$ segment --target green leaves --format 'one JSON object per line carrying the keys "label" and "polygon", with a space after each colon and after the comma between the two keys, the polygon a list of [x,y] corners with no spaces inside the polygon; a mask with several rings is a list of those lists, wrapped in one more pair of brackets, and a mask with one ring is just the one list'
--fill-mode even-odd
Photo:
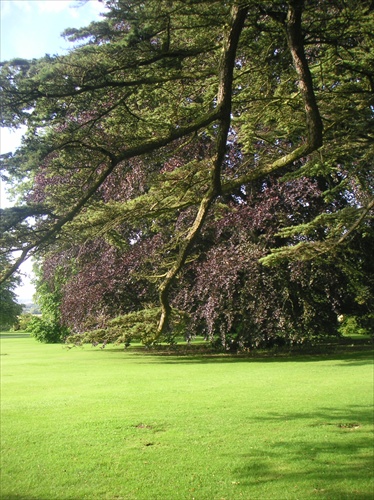
{"label": "green leaves", "polygon": [[110,320],[107,327],[89,331],[82,334],[71,335],[66,339],[67,343],[79,344],[84,343],[92,343],[96,345],[102,343],[104,348],[107,343],[124,344],[126,348],[133,342],[141,342],[145,345],[151,345],[157,342],[164,341],[169,343],[173,343],[175,337],[184,333],[188,316],[186,313],[173,309],[171,313],[171,319],[169,325],[169,329],[161,339],[157,329],[161,314],[161,309],[156,307],[149,307],[142,310],[116,317]]}
{"label": "green leaves", "polygon": [[[19,275],[14,275],[5,283],[0,284],[0,329],[7,330],[16,324],[18,320],[18,316],[22,313],[22,306],[17,303],[17,298],[14,290],[20,283],[20,279]],[[5,267],[8,263],[6,257],[0,253],[0,263],[1,267]]]}

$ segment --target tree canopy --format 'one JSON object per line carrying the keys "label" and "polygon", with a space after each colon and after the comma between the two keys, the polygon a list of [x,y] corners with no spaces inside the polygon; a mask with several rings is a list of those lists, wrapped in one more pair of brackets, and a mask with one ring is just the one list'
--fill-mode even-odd
{"label": "tree canopy", "polygon": [[201,0],[173,1],[108,0],[104,19],[79,30],[67,29],[63,35],[76,44],[67,56],[47,55],[39,60],[10,60],[1,64],[2,126],[16,128],[26,124],[27,130],[19,149],[1,157],[1,173],[20,193],[19,206],[1,211],[2,254],[18,256],[2,275],[6,281],[26,257],[39,256],[42,260],[46,279],[62,293],[61,307],[67,321],[81,331],[93,314],[95,327],[100,326],[100,315],[111,319],[121,314],[155,310],[158,324],[153,340],[166,331],[175,307],[190,312],[196,325],[203,320],[205,331],[251,329],[263,337],[272,321],[275,328],[297,330],[307,323],[314,331],[329,324],[340,310],[362,309],[367,315],[373,292],[368,255],[373,242],[373,175],[374,8],[371,2],[294,0],[269,2]]}

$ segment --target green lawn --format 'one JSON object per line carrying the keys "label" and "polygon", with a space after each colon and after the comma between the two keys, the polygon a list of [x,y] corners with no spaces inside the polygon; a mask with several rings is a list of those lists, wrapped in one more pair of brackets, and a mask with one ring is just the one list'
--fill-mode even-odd
{"label": "green lawn", "polygon": [[181,499],[211,500],[328,499],[371,500],[373,496],[373,352],[359,351],[337,355],[266,359],[240,358],[225,356],[164,356],[111,347],[104,349],[87,347],[68,350],[60,345],[46,345],[12,334],[1,339],[1,444],[2,448],[1,499],[69,500],[94,499],[174,500]]}

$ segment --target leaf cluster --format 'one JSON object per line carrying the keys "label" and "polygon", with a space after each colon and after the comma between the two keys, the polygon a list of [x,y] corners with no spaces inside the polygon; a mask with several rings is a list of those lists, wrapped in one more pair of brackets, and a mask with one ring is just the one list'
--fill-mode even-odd
{"label": "leaf cluster", "polygon": [[174,338],[184,333],[188,317],[187,313],[173,309],[171,315],[171,319],[168,330],[161,339],[157,334],[157,327],[162,310],[158,307],[148,307],[139,311],[135,311],[124,315],[118,316],[110,320],[105,328],[101,328],[85,332],[81,334],[74,334],[67,337],[66,342],[77,345],[87,343],[91,343],[95,346],[102,342],[102,347],[109,343],[124,344],[126,348],[133,342],[141,342],[148,347],[156,342],[165,341],[170,344],[174,342]]}

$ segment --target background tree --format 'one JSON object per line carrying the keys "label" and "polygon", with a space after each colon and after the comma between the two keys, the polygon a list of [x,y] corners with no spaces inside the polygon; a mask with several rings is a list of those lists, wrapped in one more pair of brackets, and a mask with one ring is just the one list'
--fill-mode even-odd
{"label": "background tree", "polygon": [[[280,263],[285,272],[272,275],[280,299],[286,281],[290,290],[298,289],[285,261],[319,257],[328,262],[327,254],[370,231],[373,206],[371,162],[373,155],[372,112],[373,76],[373,9],[370,2],[311,1],[267,2],[172,1],[150,2],[107,1],[108,12],[103,21],[81,30],[67,30],[65,36],[82,44],[65,57],[47,57],[34,61],[15,60],[3,64],[0,78],[4,104],[2,125],[16,127],[24,123],[29,127],[22,146],[14,155],[3,156],[3,169],[13,181],[19,179],[26,205],[3,213],[3,246],[6,252],[21,250],[21,256],[4,274],[5,280],[28,254],[41,253],[48,259],[63,256],[66,289],[81,280],[87,293],[99,294],[104,316],[114,316],[113,299],[118,288],[123,299],[130,299],[131,279],[140,301],[125,305],[122,309],[141,308],[158,294],[160,316],[155,338],[165,331],[172,308],[170,304],[188,260],[195,259],[204,267],[225,245],[214,236],[216,248],[203,238],[214,220],[224,222],[229,211],[253,217],[260,200],[247,194],[256,192],[266,200],[274,191],[263,188],[283,182],[283,197],[292,191],[286,204],[272,206],[283,215],[271,221],[281,229],[264,247],[253,236],[256,223],[247,226],[246,251],[256,259],[273,250],[263,263]],[[304,217],[295,217],[292,187],[308,178],[318,186],[320,194],[297,202]],[[87,281],[94,268],[94,249],[109,257],[109,265]],[[121,266],[126,277],[118,287],[100,286],[109,276],[114,278]],[[308,301],[295,298],[292,302],[296,317],[304,313]],[[230,253],[242,256],[245,245],[232,239]],[[315,273],[312,263],[303,265],[305,276]],[[86,306],[74,321],[82,321],[82,314],[91,314]],[[227,277],[230,270],[222,266],[220,272]],[[249,287],[248,269],[243,274]],[[63,302],[68,318],[68,299]],[[139,262],[130,259],[139,252]],[[255,274],[261,273],[252,262]],[[212,225],[210,231],[220,234]]]}
{"label": "background tree", "polygon": [[43,275],[41,264],[35,262],[34,267],[36,290],[35,296],[40,308],[40,315],[33,316],[27,325],[26,330],[39,341],[47,343],[57,343],[63,341],[69,333],[69,329],[63,324],[60,307],[62,298],[62,292],[63,278],[59,268],[55,268],[54,280],[47,280]]}
{"label": "background tree", "polygon": [[[17,297],[14,290],[20,283],[20,277],[14,274],[7,282],[0,284],[0,330],[7,330],[17,324],[19,315],[22,313],[22,306],[17,301]],[[1,267],[5,267],[7,263],[4,257],[0,255],[0,261]]]}

